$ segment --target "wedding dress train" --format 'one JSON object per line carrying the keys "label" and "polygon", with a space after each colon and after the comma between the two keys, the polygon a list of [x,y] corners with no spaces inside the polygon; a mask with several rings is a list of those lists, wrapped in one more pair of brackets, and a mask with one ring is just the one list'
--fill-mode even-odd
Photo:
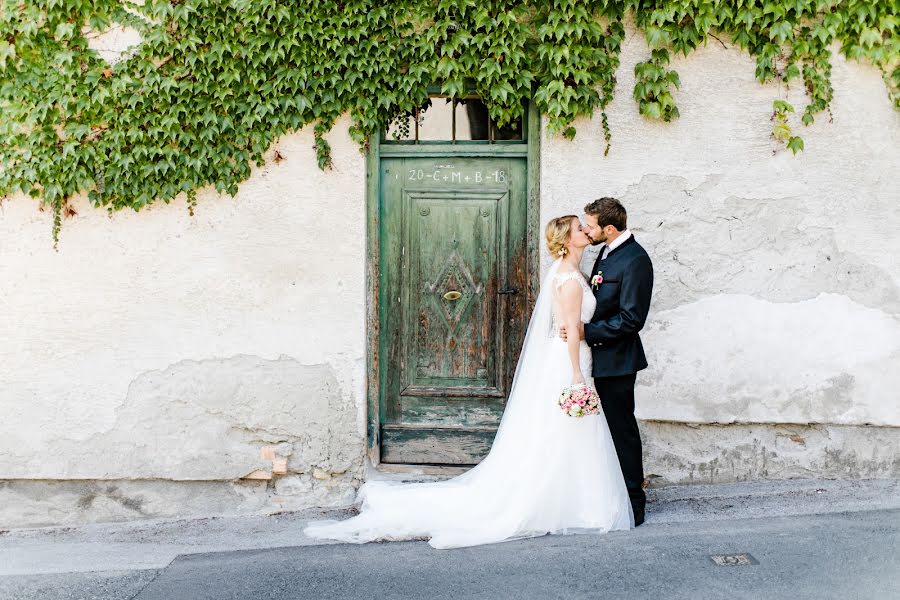
{"label": "wedding dress train", "polygon": [[[546,276],[530,322],[505,411],[490,452],[478,465],[461,475],[445,481],[424,483],[368,482],[359,489],[360,514],[344,521],[324,521],[310,524],[304,532],[307,536],[359,543],[380,540],[428,539],[434,548],[462,547],[554,533],[596,533],[633,528],[632,509],[606,419],[602,414],[575,418],[564,415],[556,401],[563,388],[572,382],[572,370],[567,345],[557,336],[558,290],[570,278],[579,281],[583,290],[582,321],[587,322],[594,311],[595,299],[581,273],[557,274],[560,261],[555,262]],[[580,359],[585,381],[591,383],[591,355],[588,346],[582,341]]]}

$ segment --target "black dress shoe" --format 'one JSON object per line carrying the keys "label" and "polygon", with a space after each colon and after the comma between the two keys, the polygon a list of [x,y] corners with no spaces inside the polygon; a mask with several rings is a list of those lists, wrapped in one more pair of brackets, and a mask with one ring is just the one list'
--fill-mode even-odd
{"label": "black dress shoe", "polygon": [[645,517],[645,512],[643,508],[638,510],[634,510],[634,525],[635,527],[639,526],[644,523]]}

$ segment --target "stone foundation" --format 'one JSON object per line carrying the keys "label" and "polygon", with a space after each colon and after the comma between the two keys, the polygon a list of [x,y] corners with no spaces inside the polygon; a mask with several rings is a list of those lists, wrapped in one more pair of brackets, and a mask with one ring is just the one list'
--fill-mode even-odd
{"label": "stone foundation", "polygon": [[722,483],[764,479],[821,478],[847,479],[892,478],[900,476],[900,428],[892,427],[782,424],[691,424],[661,421],[641,421],[640,425],[644,447],[645,474],[653,485],[701,483]]}
{"label": "stone foundation", "polygon": [[[803,478],[847,479],[900,478],[900,428],[855,426],[762,424],[700,425],[658,421],[642,421],[641,427],[644,446],[646,474],[652,487],[677,484],[712,483]],[[179,481],[144,479],[119,480],[58,481],[21,479],[0,481],[0,528],[32,527],[146,519],[247,514],[265,514],[316,507],[338,507],[351,505],[362,479],[356,471],[339,474],[318,470],[302,474],[270,474],[268,479],[245,479],[233,481]],[[441,469],[415,469],[437,474]],[[445,469],[450,476],[460,469]]]}

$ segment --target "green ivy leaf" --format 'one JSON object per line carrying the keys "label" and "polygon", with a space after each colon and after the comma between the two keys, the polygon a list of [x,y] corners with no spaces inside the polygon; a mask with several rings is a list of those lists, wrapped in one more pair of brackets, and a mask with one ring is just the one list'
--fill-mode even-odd
{"label": "green ivy leaf", "polygon": [[792,132],[790,126],[785,123],[781,122],[782,123],[776,123],[773,127],[773,134],[776,139],[780,141],[784,141],[788,140],[791,136]]}
{"label": "green ivy leaf", "polygon": [[785,68],[784,75],[784,80],[786,81],[794,78],[800,76],[801,72],[798,66],[792,63]]}
{"label": "green ivy leaf", "polygon": [[795,155],[804,149],[804,143],[802,139],[798,136],[794,136],[789,139],[787,146],[793,153]]}
{"label": "green ivy leaf", "polygon": [[0,39],[0,70],[5,70],[7,61],[16,57],[16,50],[14,45]]}
{"label": "green ivy leaf", "polygon": [[677,72],[673,70],[668,72],[666,77],[669,82],[674,85],[676,89],[680,89],[681,85],[680,78]]}
{"label": "green ivy leaf", "polygon": [[794,109],[793,105],[786,101],[778,99],[773,101],[773,107],[775,112],[782,113],[793,113],[795,109]]}
{"label": "green ivy leaf", "polygon": [[769,30],[769,39],[776,40],[780,43],[784,43],[787,39],[791,37],[793,33],[791,23],[784,21],[774,24]]}
{"label": "green ivy leaf", "polygon": [[659,48],[669,43],[670,39],[668,33],[660,27],[652,26],[647,28],[646,34],[647,41],[651,48]]}
{"label": "green ivy leaf", "polygon": [[61,23],[55,28],[54,36],[56,40],[62,40],[66,39],[71,38],[74,32],[74,23]]}
{"label": "green ivy leaf", "polygon": [[655,102],[647,102],[640,105],[640,110],[641,114],[651,118],[657,119],[661,117],[662,113],[661,108],[659,104]]}

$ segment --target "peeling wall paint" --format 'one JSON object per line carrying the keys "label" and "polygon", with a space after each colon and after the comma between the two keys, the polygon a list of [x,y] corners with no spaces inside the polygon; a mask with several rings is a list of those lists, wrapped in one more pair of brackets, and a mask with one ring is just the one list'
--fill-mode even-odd
{"label": "peeling wall paint", "polygon": [[639,417],[694,422],[765,422],[900,425],[900,405],[896,396],[900,382],[900,321],[886,312],[858,304],[843,294],[823,293],[812,299],[785,303],[770,302],[746,295],[719,294],[668,310],[658,311],[649,323],[644,339],[652,368],[640,375]]}
{"label": "peeling wall paint", "polygon": [[[760,85],[755,81],[753,60],[742,52],[713,44],[673,64],[683,84],[676,96],[682,117],[669,125],[642,119],[624,91],[633,85],[632,65],[650,54],[640,35],[633,35],[624,46],[616,99],[609,108],[613,148],[606,159],[599,118],[581,120],[574,142],[545,136],[542,145],[542,221],[567,213],[579,214],[588,201],[606,195],[620,197],[629,212],[629,226],[655,262],[654,298],[644,336],[650,367],[638,376],[637,413],[640,418],[704,423],[797,422],[900,426],[900,374],[900,220],[900,115],[890,106],[878,70],[834,56],[832,123],[824,114],[811,126],[793,125],[806,141],[806,150],[798,155],[776,150],[769,120],[773,98],[788,98],[798,108],[805,105],[801,86]],[[597,254],[588,252],[582,265],[586,270]]]}
{"label": "peeling wall paint", "polygon": [[51,216],[30,199],[15,196],[0,203],[0,404],[0,480],[241,481],[278,492],[307,490],[306,498],[326,505],[343,502],[359,483],[364,454],[364,201],[365,160],[346,132],[350,121],[344,118],[330,134],[335,168],[327,173],[317,169],[311,129],[281,139],[269,153],[283,157],[255,171],[234,200],[207,190],[199,195],[201,207],[191,219],[184,201],[108,215],[79,198],[73,202],[77,215],[66,220],[58,252],[53,251],[50,233]]}
{"label": "peeling wall paint", "polygon": [[77,440],[62,438],[50,443],[55,451],[49,454],[26,447],[13,448],[4,475],[9,478],[126,479],[229,480],[242,478],[258,471],[271,475],[274,465],[283,462],[291,473],[310,474],[316,469],[335,474],[358,471],[361,466],[356,419],[358,408],[351,398],[342,396],[334,370],[326,365],[303,365],[291,359],[264,360],[257,357],[240,356],[226,359],[181,362],[165,369],[141,374],[130,383],[124,401],[114,409],[115,419],[108,428]]}

